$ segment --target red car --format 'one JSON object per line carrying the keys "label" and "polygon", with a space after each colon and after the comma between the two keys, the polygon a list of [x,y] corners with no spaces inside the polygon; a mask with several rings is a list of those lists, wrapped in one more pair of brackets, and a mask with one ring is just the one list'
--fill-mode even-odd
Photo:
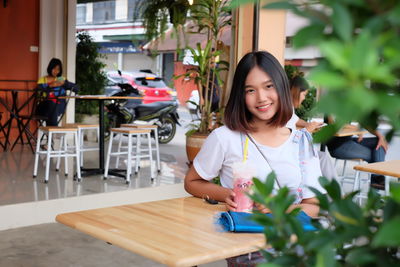
{"label": "red car", "polygon": [[122,71],[122,80],[117,71],[111,71],[107,72],[107,76],[112,80],[117,81],[120,79],[124,82],[128,81],[132,86],[136,88],[143,93],[143,103],[145,104],[152,103],[158,101],[172,101],[176,99],[176,92],[172,89],[168,87],[165,83],[162,78],[158,77],[154,73],[140,72],[128,72]]}

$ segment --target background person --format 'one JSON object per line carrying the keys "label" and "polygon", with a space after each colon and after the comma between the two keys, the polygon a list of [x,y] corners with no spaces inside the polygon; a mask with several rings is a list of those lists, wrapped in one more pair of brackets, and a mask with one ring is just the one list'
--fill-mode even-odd
{"label": "background person", "polygon": [[62,74],[62,64],[61,60],[56,58],[52,58],[49,63],[47,69],[47,75],[39,78],[38,82],[38,87],[41,92],[41,100],[36,110],[36,114],[42,116],[46,117],[46,126],[58,126],[58,116],[64,112],[65,108],[65,100],[59,100],[58,97],[66,95],[66,91],[64,85],[66,81]]}
{"label": "background person", "polygon": [[[386,153],[388,149],[388,144],[384,136],[380,132],[376,131],[369,131],[376,136],[364,138],[362,134],[358,137],[353,137],[349,136],[345,137],[333,137],[327,142],[327,146],[330,153],[332,157],[339,159],[362,159],[368,163],[381,162],[385,160]],[[375,188],[384,190],[384,185],[385,177],[382,175],[371,174],[371,186]]]}
{"label": "background person", "polygon": [[[290,90],[292,98],[293,107],[296,109],[300,107],[302,102],[304,101],[308,92],[309,86],[307,82],[303,77],[299,76],[295,76],[294,78],[290,80]],[[298,128],[306,128],[308,132],[312,133],[318,130],[323,124],[323,122],[314,122],[316,121],[308,122],[304,121],[306,120],[300,119],[293,110],[293,114],[286,126],[293,129]]]}

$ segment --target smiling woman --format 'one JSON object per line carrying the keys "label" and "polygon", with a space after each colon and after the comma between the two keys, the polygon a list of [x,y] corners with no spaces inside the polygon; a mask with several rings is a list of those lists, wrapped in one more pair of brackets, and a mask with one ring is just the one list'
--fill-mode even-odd
{"label": "smiling woman", "polygon": [[[285,127],[293,112],[288,80],[283,69],[275,57],[268,53],[262,51],[249,53],[242,58],[237,67],[234,77],[232,91],[225,112],[225,125],[213,131],[206,140],[185,178],[185,187],[188,192],[198,197],[205,197],[226,202],[228,210],[236,211],[237,205],[236,195],[232,189],[234,184],[233,165],[238,162],[246,161],[257,168],[254,176],[264,181],[270,172],[274,171],[277,176],[275,190],[286,185],[297,199],[290,208],[299,207],[311,216],[317,216],[318,208],[314,193],[307,188],[311,186],[323,191],[317,180],[321,174],[318,157],[312,146],[311,136],[308,132],[293,130]],[[216,176],[220,176],[221,186],[209,182]],[[269,213],[268,209],[255,205],[262,212]]]}

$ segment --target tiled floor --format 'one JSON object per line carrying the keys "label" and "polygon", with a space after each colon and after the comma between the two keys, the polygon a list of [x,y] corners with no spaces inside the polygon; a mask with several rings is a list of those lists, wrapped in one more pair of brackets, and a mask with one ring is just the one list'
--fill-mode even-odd
{"label": "tiled floor", "polygon": [[[55,172],[55,160],[52,162],[49,183],[47,184],[43,183],[44,175],[44,157],[39,162],[38,177],[34,180],[32,176],[34,161],[34,157],[28,145],[19,145],[12,151],[0,152],[0,205],[3,205],[76,196],[141,188],[160,186],[169,184],[182,183],[187,170],[185,146],[185,128],[177,125],[177,133],[173,140],[168,144],[160,145],[161,171],[152,183],[150,179],[150,174],[149,161],[143,160],[138,176],[133,175],[129,185],[125,184],[124,179],[110,176],[108,180],[103,180],[103,175],[96,175],[84,177],[81,182],[73,181],[73,162],[70,158],[69,173],[67,177],[64,174],[63,163],[59,172]],[[85,161],[84,166],[88,168],[98,166],[98,152],[87,152],[84,157]],[[182,125],[187,125],[190,121],[190,115],[183,109],[180,113]],[[120,167],[125,166],[120,162]]]}

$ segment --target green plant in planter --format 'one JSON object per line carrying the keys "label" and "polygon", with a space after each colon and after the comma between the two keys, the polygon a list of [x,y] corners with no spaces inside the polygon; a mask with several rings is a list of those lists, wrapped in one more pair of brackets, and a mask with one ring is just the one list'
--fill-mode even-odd
{"label": "green plant in planter", "polygon": [[342,197],[339,184],[335,180],[329,181],[321,176],[320,182],[327,192],[327,196],[313,189],[320,203],[321,213],[325,215],[325,223],[321,224],[318,220],[314,220],[314,225],[318,230],[314,232],[305,232],[295,218],[299,208],[287,213],[285,212],[295,198],[289,195],[289,190],[285,187],[279,190],[275,195],[271,195],[275,178],[272,172],[264,183],[254,178],[254,193],[252,199],[268,207],[275,216],[271,218],[258,213],[253,216],[256,221],[265,226],[265,235],[268,243],[274,250],[262,251],[268,263],[259,265],[263,267],[270,266],[379,266],[400,266],[400,228],[400,184],[392,184],[391,197],[382,198],[373,190],[369,191],[367,204],[363,208],[353,202],[353,197],[357,192]]}
{"label": "green plant in planter", "polygon": [[197,66],[189,70],[183,75],[188,78],[194,80],[199,92],[200,101],[199,105],[200,117],[200,124],[189,130],[189,133],[197,132],[203,134],[208,134],[214,128],[220,126],[222,120],[223,106],[219,105],[218,110],[213,110],[214,101],[216,97],[224,98],[226,93],[222,84],[220,76],[220,71],[227,71],[229,67],[229,63],[222,60],[217,60],[219,56],[223,53],[223,43],[220,39],[222,31],[225,27],[231,24],[231,17],[230,12],[226,8],[228,1],[220,0],[197,0],[191,7],[191,16],[188,18],[193,21],[193,26],[189,29],[190,33],[200,33],[207,36],[207,43],[203,49],[198,42],[196,47],[187,47],[193,56],[193,60]]}
{"label": "green plant in planter", "polygon": [[[94,43],[92,38],[87,32],[78,32],[77,37],[76,66],[76,82],[80,87],[79,94],[84,95],[94,95],[103,94],[107,79],[103,69],[106,65],[100,59],[104,57],[98,52],[98,45]],[[98,114],[98,105],[96,101],[76,101],[76,110],[77,120],[83,114]]]}

